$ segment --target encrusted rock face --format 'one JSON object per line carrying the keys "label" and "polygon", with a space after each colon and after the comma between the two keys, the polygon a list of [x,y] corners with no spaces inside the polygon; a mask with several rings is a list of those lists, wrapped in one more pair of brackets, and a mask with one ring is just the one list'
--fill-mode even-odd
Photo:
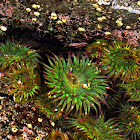
{"label": "encrusted rock face", "polygon": [[[1,31],[1,35],[3,32],[8,34],[9,30],[10,30],[11,26],[15,28],[27,28],[31,30],[39,31],[44,36],[48,34],[56,38],[60,41],[62,41],[64,46],[69,46],[70,43],[77,43],[86,42],[88,43],[92,41],[96,38],[106,37],[112,39],[118,38],[120,41],[124,35],[127,42],[128,40],[130,44],[134,44],[135,46],[139,46],[139,32],[140,24],[139,26],[140,18],[139,16],[140,12],[140,7],[138,1],[136,0],[131,1],[127,0],[123,1],[115,0],[111,1],[111,0],[69,0],[43,0],[39,1],[33,0],[29,2],[25,1],[17,0],[19,1],[11,0],[0,3],[1,26],[4,26],[8,29],[5,31]],[[117,31],[119,34],[114,33]],[[135,41],[135,43],[131,42]]]}
{"label": "encrusted rock face", "polygon": [[[13,102],[9,97],[1,97],[0,102],[0,139],[10,139],[8,140],[16,139],[14,140],[21,139],[26,139],[26,140],[30,139],[34,139],[38,137],[40,139],[42,139],[46,137],[50,132],[52,127],[49,123],[50,123],[49,119],[39,113],[31,103],[29,104],[21,104]],[[39,120],[42,119],[42,121]]]}

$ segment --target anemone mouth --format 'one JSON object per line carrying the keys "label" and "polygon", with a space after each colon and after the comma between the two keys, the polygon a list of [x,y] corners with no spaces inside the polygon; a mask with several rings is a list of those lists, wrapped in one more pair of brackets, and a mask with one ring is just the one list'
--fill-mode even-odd
{"label": "anemone mouth", "polygon": [[66,73],[67,79],[70,87],[71,87],[75,88],[79,86],[80,84],[79,78],[74,74],[70,73]]}
{"label": "anemone mouth", "polygon": [[130,61],[130,59],[133,59],[132,55],[127,55],[123,57],[124,59]]}
{"label": "anemone mouth", "polygon": [[115,56],[114,59],[115,63],[117,67],[122,66],[125,68],[125,67],[129,67],[131,64],[131,66],[135,63],[135,59],[131,53],[129,52],[123,51],[122,50],[120,54],[119,50],[114,56]]}

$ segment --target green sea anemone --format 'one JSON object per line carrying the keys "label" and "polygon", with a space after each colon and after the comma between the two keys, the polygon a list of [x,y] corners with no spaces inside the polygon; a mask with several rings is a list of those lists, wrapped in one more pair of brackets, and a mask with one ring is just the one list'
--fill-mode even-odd
{"label": "green sea anemone", "polygon": [[87,115],[90,111],[91,106],[97,113],[97,105],[100,109],[100,102],[102,102],[106,104],[105,99],[106,91],[106,87],[108,87],[108,83],[105,83],[105,79],[100,74],[99,76],[100,72],[98,69],[95,64],[91,63],[91,62],[87,56],[82,56],[81,60],[78,55],[77,58],[75,55],[69,56],[67,62],[62,57],[58,57],[54,55],[55,58],[49,57],[48,58],[50,65],[50,66],[46,65],[45,68],[46,72],[45,73],[45,78],[48,82],[47,83],[48,87],[53,89],[49,92],[50,96],[50,99],[53,100],[52,103],[57,103],[57,107],[61,107],[61,111],[64,111],[66,115],[70,113],[75,107],[77,115],[78,111],[81,116],[82,114],[82,109],[84,108],[85,115]]}
{"label": "green sea anemone", "polygon": [[24,63],[28,62],[32,63],[37,66],[38,64],[38,60],[39,62],[38,58],[39,56],[36,51],[37,50],[31,50],[29,47],[23,46],[13,42],[7,41],[5,44],[1,43],[0,46],[0,68],[1,70],[5,70],[5,69],[10,67],[11,66],[16,66],[17,63],[24,62]]}
{"label": "green sea anemone", "polygon": [[115,79],[119,78],[125,82],[128,82],[129,80],[138,78],[138,77],[140,73],[140,57],[137,55],[138,53],[137,49],[132,46],[128,44],[117,41],[114,41],[112,44],[107,47],[104,47],[103,52],[100,59],[101,61],[101,67],[103,74],[107,74],[108,77],[115,77],[112,79],[116,80]]}
{"label": "green sea anemone", "polygon": [[118,88],[115,88],[115,91],[111,91],[110,89],[108,96],[109,94],[108,100],[107,98],[107,103],[109,107],[110,110],[111,108],[113,111],[116,107],[117,109],[120,104],[117,104],[123,102],[125,98],[124,93],[125,95],[125,89],[121,87]]}
{"label": "green sea anemone", "polygon": [[101,54],[103,50],[103,46],[104,47],[108,45],[108,41],[103,39],[97,39],[96,41],[86,47],[86,53],[93,58],[97,58],[100,57],[100,53]]}
{"label": "green sea anemone", "polygon": [[32,65],[28,63],[25,64],[23,63],[19,64],[17,64],[15,69],[14,67],[11,71],[8,72],[5,72],[5,74],[7,78],[6,78],[8,82],[9,88],[10,93],[13,94],[14,94],[15,100],[15,101],[19,102],[23,101],[27,101],[29,97],[30,99],[31,97],[35,96],[33,95],[38,93],[39,87],[37,83],[39,83],[36,80],[36,73],[35,75],[34,70],[36,66],[34,65]]}
{"label": "green sea anemone", "polygon": [[52,130],[52,132],[44,139],[47,140],[69,140],[69,139],[66,133],[62,132],[60,128],[59,131],[57,128],[56,130]]}
{"label": "green sea anemone", "polygon": [[120,109],[119,112],[120,113],[118,118],[115,119],[118,121],[118,128],[123,129],[125,134],[127,137],[128,138],[133,139],[131,140],[136,140],[140,139],[140,112],[138,107],[136,106],[131,105],[127,104],[124,105],[122,104]]}
{"label": "green sea anemone", "polygon": [[122,87],[126,89],[127,90],[126,93],[130,98],[129,101],[135,101],[139,102],[140,100],[140,76],[139,78],[128,82],[127,84],[122,84]]}
{"label": "green sea anemone", "polygon": [[68,124],[70,125],[69,127],[79,131],[81,134],[82,135],[86,137],[87,139],[94,140],[124,140],[124,136],[121,135],[121,129],[118,129],[116,126],[115,121],[112,120],[114,119],[112,119],[105,121],[104,120],[104,116],[101,116],[97,119],[89,117],[88,117],[84,119],[72,119],[68,120]]}
{"label": "green sea anemone", "polygon": [[55,121],[60,118],[62,117],[63,111],[62,113],[61,108],[57,108],[56,106],[57,106],[54,102],[54,104],[50,102],[53,101],[49,99],[48,95],[42,95],[38,97],[37,97],[35,101],[35,105],[39,110],[41,112],[47,116],[49,118],[54,121]]}

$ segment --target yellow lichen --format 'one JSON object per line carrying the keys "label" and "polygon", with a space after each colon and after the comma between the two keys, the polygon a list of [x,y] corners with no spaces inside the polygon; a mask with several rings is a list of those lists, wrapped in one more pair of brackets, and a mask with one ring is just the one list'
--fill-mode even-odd
{"label": "yellow lichen", "polygon": [[108,32],[105,32],[105,35],[110,35],[112,33]]}
{"label": "yellow lichen", "polygon": [[35,140],[40,140],[40,138],[38,137],[36,137]]}
{"label": "yellow lichen", "polygon": [[63,21],[61,22],[66,23],[66,20],[64,19],[61,20]]}
{"label": "yellow lichen", "polygon": [[99,8],[99,5],[95,4],[93,4],[93,7],[98,8]]}
{"label": "yellow lichen", "polygon": [[34,12],[35,17],[36,16],[39,16],[41,14],[38,12]]}
{"label": "yellow lichen", "polygon": [[58,24],[62,24],[62,21],[60,20],[57,21]]}
{"label": "yellow lichen", "polygon": [[30,8],[26,8],[26,11],[29,12],[32,10]]}
{"label": "yellow lichen", "polygon": [[131,26],[126,26],[126,29],[131,29]]}
{"label": "yellow lichen", "polygon": [[116,20],[117,25],[120,27],[123,25],[122,20],[122,18],[120,18]]}
{"label": "yellow lichen", "polygon": [[100,8],[96,8],[97,11],[101,12],[103,10]]}
{"label": "yellow lichen", "polygon": [[78,30],[81,31],[85,31],[85,29],[81,27],[79,27]]}
{"label": "yellow lichen", "polygon": [[8,28],[4,26],[0,26],[0,30],[2,31],[6,31],[7,29]]}
{"label": "yellow lichen", "polygon": [[37,9],[37,5],[35,4],[33,4],[32,7],[33,9]]}
{"label": "yellow lichen", "polygon": [[38,122],[42,122],[44,120],[42,118],[38,118]]}
{"label": "yellow lichen", "polygon": [[32,18],[32,21],[35,22],[38,20],[36,18]]}

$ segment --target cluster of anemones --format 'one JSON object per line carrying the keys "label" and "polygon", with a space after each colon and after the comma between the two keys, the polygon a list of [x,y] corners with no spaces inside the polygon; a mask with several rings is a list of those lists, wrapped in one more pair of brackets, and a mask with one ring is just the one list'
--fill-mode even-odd
{"label": "cluster of anemones", "polygon": [[[88,46],[86,50],[88,55],[92,57],[91,61],[88,56],[69,54],[67,59],[53,55],[53,57],[48,56],[48,65],[44,64],[45,70],[44,78],[46,79],[47,89],[45,93],[35,98],[35,104],[49,119],[55,120],[68,115],[77,117],[79,119],[70,119],[69,124],[74,128],[79,130],[78,137],[79,133],[85,138],[98,140],[102,139],[107,140],[108,138],[113,140],[120,139],[131,136],[134,140],[140,137],[139,134],[139,121],[140,115],[138,107],[127,105],[122,105],[119,114],[119,120],[113,121],[112,119],[105,121],[103,116],[96,118],[91,118],[90,113],[97,115],[101,110],[101,103],[106,104],[106,106],[108,101],[110,107],[115,106],[122,96],[122,93],[112,96],[114,100],[106,100],[108,95],[106,89],[110,89],[105,78],[102,74],[106,75],[110,80],[115,80],[119,79],[124,82],[121,86],[126,89],[126,94],[130,97],[129,101],[140,101],[140,90],[139,86],[140,80],[139,76],[140,74],[140,50],[128,44],[117,41],[113,41],[112,43],[108,43],[106,40],[100,39]],[[10,42],[6,42],[6,44],[1,44],[0,49],[0,70],[5,74],[9,92],[13,95],[16,102],[23,102],[30,101],[38,92],[40,88],[40,77],[37,70],[39,60],[38,59],[39,55],[35,50],[31,50],[29,47]],[[58,130],[51,133],[47,138],[63,138],[68,139],[66,134]],[[94,64],[93,58],[97,60]],[[125,133],[123,130],[127,128]],[[120,135],[124,133],[124,136]]]}
{"label": "cluster of anemones", "polygon": [[37,78],[40,76],[38,76],[39,74],[36,69],[37,69],[39,60],[38,59],[39,55],[38,54],[35,50],[30,49],[30,47],[24,46],[21,45],[13,42],[7,41],[5,44],[3,43],[0,44],[0,71],[4,72],[6,77],[6,79],[8,86],[10,94],[12,93],[14,96],[16,101],[20,102],[24,100],[25,101],[26,101],[33,96],[39,90],[40,78]]}
{"label": "cluster of anemones", "polygon": [[47,116],[49,118],[54,121],[55,121],[60,118],[62,117],[63,111],[62,113],[61,108],[55,107],[58,105],[50,103],[53,101],[49,99],[49,96],[51,95],[42,95],[38,97],[37,97],[35,101],[35,105],[40,111],[41,112]]}
{"label": "cluster of anemones", "polygon": [[99,60],[101,61],[100,63],[100,67],[102,71],[103,74],[107,75],[108,78],[113,78],[113,80],[115,80],[120,79],[122,82],[123,80],[122,88],[123,86],[126,90],[127,88],[126,94],[129,95],[130,99],[130,101],[140,101],[140,93],[139,84],[140,68],[140,49],[126,43],[125,43],[118,41],[113,41],[113,42],[103,47],[102,46],[102,51],[100,54]]}

